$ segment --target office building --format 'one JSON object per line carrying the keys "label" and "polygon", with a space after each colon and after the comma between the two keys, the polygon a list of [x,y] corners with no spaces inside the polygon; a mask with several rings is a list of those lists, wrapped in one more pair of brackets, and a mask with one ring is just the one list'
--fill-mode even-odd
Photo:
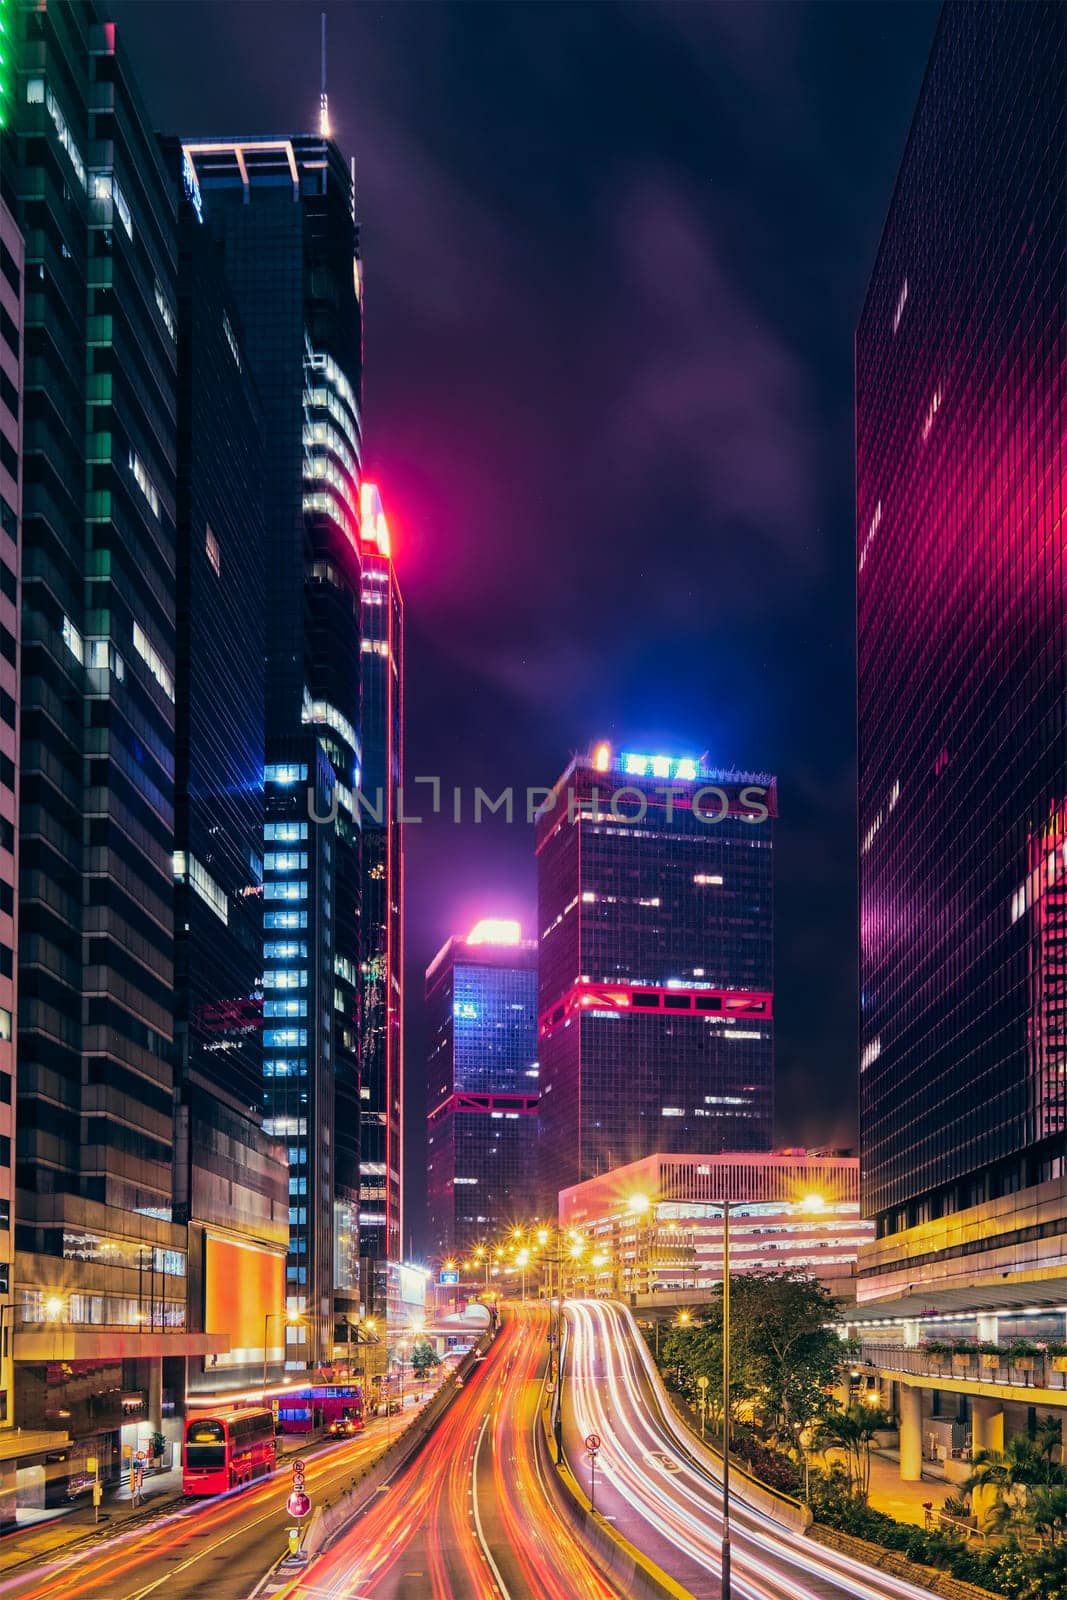
{"label": "office building", "polygon": [[401,1124],[403,1081],[403,929],[402,914],[403,858],[398,796],[403,780],[403,605],[392,556],[389,528],[377,486],[364,482],[361,491],[362,589],[362,743],[363,747],[362,882],[362,983],[360,1249],[370,1283],[363,1300],[375,1309],[382,1297],[374,1288],[374,1263],[401,1258]]}
{"label": "office building", "polygon": [[861,962],[860,1110],[865,1213],[877,1220],[878,1240],[861,1261],[861,1298],[940,1286],[963,1289],[986,1278],[1027,1280],[1034,1304],[1040,1279],[1067,1271],[1067,722],[1067,627],[1062,606],[1064,442],[1067,437],[1067,285],[1063,249],[1067,193],[1067,16],[1059,6],[945,5],[862,312],[856,342]]}
{"label": "office building", "polygon": [[[0,922],[0,1303],[10,1304],[14,1270],[14,1093],[17,1019],[16,980],[18,865],[16,796],[18,775],[20,502],[22,472],[21,445],[24,266],[23,239],[11,212],[0,198]],[[14,1419],[13,1390],[13,1330],[9,1317],[0,1312],[0,1441],[10,1432]],[[0,1442],[0,1527],[9,1522],[14,1513],[14,1497],[2,1465],[3,1446]]]}
{"label": "office building", "polygon": [[263,1053],[266,1133],[284,1142],[289,1162],[290,1226],[285,1308],[300,1324],[288,1330],[292,1365],[328,1363],[360,1308],[359,1220],[361,975],[360,928],[361,874],[357,792],[361,779],[360,713],[362,580],[360,495],[362,342],[359,263],[350,171],[335,144],[318,134],[272,137],[186,140],[182,146],[188,201],[220,245],[240,324],[241,347],[257,391],[267,445],[264,476],[267,593],[265,814],[263,848]]}
{"label": "office building", "polygon": [[538,1095],[537,1030],[537,949],[535,940],[523,940],[518,922],[484,918],[465,936],[450,937],[426,970],[426,1000],[431,1039],[427,1071],[428,1114],[427,1201],[431,1250],[444,1258],[466,1250],[515,1221],[528,1218],[537,1207],[536,1118]]}
{"label": "office building", "polygon": [[774,777],[715,768],[703,759],[615,751],[605,744],[571,762],[537,815],[539,938],[540,1157],[543,1206],[553,1211],[559,1190],[654,1153],[767,1150],[771,1142],[773,1103],[773,827],[777,809]]}
{"label": "office building", "polygon": [[[175,210],[170,187],[113,24],[100,22],[92,6],[23,6],[14,15],[19,66],[12,115],[1,135],[0,189],[24,236],[26,283],[22,409],[22,623],[20,760],[19,1051],[16,1115],[16,1416],[30,1452],[34,1431],[70,1437],[69,1448],[53,1453],[44,1493],[66,1502],[67,1484],[94,1455],[106,1479],[120,1471],[122,1446],[162,1424],[166,1395],[180,1388],[186,1358],[216,1351],[220,1343],[186,1328],[186,1231],[173,1219],[173,908],[175,692],[176,280]],[[0,768],[0,816],[14,775]]]}
{"label": "office building", "polygon": [[177,307],[178,377],[175,927],[175,1060],[176,1072],[175,1217],[188,1225],[188,1316],[190,1329],[226,1336],[225,1351],[189,1360],[186,1396],[262,1382],[265,1362],[285,1359],[285,1272],[289,1205],[286,1151],[263,1133],[262,958],[265,705],[265,576],[262,423],[235,307],[225,279],[221,247],[204,226],[184,190],[181,147],[175,139],[163,142],[179,213]]}
{"label": "office building", "polygon": [[681,1299],[708,1294],[722,1282],[723,1235],[722,1201],[731,1202],[730,1243],[732,1274],[792,1272],[817,1278],[834,1296],[848,1302],[856,1297],[856,1265],[859,1248],[873,1237],[874,1226],[860,1218],[858,1157],[845,1153],[787,1149],[768,1153],[655,1154],[560,1192],[559,1223],[564,1230],[575,1230],[588,1245],[572,1264],[577,1289],[630,1296],[675,1294]]}

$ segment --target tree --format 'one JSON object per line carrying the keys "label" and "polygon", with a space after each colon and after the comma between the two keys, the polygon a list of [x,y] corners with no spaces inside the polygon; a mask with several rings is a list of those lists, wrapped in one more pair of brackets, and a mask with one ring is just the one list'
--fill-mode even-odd
{"label": "tree", "polygon": [[878,1410],[866,1405],[854,1405],[845,1410],[834,1410],[824,1418],[819,1429],[819,1438],[824,1444],[844,1451],[852,1493],[866,1499],[869,1492],[870,1480],[870,1451],[874,1435],[888,1425],[886,1417]]}
{"label": "tree", "polygon": [[[791,1273],[731,1276],[731,1403],[735,1410],[744,1403],[761,1412],[773,1431],[793,1441],[793,1423],[807,1424],[825,1410],[827,1394],[837,1380],[846,1349],[834,1327],[840,1315],[832,1296],[813,1278]],[[721,1393],[722,1355],[722,1289],[689,1329],[671,1329],[661,1360],[665,1366],[675,1361],[683,1371],[682,1387],[690,1393],[700,1371],[712,1378],[708,1396]]]}
{"label": "tree", "polygon": [[412,1368],[417,1379],[423,1381],[428,1376],[429,1372],[440,1365],[440,1359],[429,1340],[423,1338],[415,1343],[412,1350],[411,1359]]}

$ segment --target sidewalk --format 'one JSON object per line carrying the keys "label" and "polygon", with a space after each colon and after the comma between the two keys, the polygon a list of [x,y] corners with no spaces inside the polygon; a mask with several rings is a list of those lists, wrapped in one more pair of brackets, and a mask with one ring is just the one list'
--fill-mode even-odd
{"label": "sidewalk", "polygon": [[[127,1472],[117,1483],[105,1488],[97,1523],[90,1495],[82,1496],[68,1508],[53,1507],[50,1511],[31,1514],[34,1519],[0,1538],[0,1574],[31,1560],[41,1560],[79,1542],[120,1532],[125,1525],[161,1515],[183,1502],[181,1467],[146,1476],[135,1506]],[[322,1443],[322,1433],[309,1436],[284,1435],[279,1437],[278,1462]]]}
{"label": "sidewalk", "polygon": [[[127,1472],[118,1482],[105,1489],[98,1523],[94,1521],[94,1510],[89,1495],[81,1497],[69,1507],[36,1514],[35,1521],[0,1537],[0,1576],[29,1561],[38,1561],[79,1543],[121,1532],[125,1526],[154,1519],[187,1503],[182,1494],[182,1472],[180,1467],[159,1473],[146,1475],[137,1506],[133,1504]],[[379,1436],[382,1450],[386,1449],[391,1436],[399,1437],[399,1424],[408,1424],[436,1393],[438,1385],[430,1382],[421,1389],[422,1401],[417,1403],[412,1394],[406,1395],[402,1416],[369,1420],[368,1429]],[[315,1449],[328,1440],[324,1430],[311,1434],[278,1436],[278,1463]]]}
{"label": "sidewalk", "polygon": [[958,1485],[946,1483],[939,1463],[924,1461],[922,1482],[905,1482],[900,1477],[898,1456],[872,1450],[869,1503],[872,1508],[885,1513],[900,1521],[924,1527],[926,1519],[924,1503],[932,1503],[934,1516],[948,1496],[961,1493]]}

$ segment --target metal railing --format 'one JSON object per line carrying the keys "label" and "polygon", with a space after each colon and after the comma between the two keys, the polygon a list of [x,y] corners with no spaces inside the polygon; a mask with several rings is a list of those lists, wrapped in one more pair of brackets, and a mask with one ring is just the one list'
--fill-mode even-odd
{"label": "metal railing", "polygon": [[975,1352],[962,1357],[949,1354],[935,1356],[916,1346],[895,1346],[865,1341],[861,1346],[859,1362],[886,1371],[932,1378],[940,1376],[953,1382],[979,1383],[1009,1386],[1067,1390],[1067,1372],[1055,1370],[1053,1358],[1043,1354],[1011,1361],[1007,1353],[995,1364],[987,1364],[988,1359]]}

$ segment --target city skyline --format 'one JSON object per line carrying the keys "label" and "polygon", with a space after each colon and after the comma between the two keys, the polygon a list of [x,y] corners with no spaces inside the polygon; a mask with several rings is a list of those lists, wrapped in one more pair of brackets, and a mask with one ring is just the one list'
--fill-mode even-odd
{"label": "city skyline", "polygon": [[[551,784],[572,753],[599,736],[773,768],[782,786],[778,906],[782,943],[778,959],[779,1139],[809,1144],[826,1138],[817,1105],[831,1107],[835,1143],[855,1142],[851,442],[852,334],[933,32],[937,6],[686,7],[656,25],[641,8],[598,8],[604,23],[592,52],[580,9],[481,8],[479,30],[461,8],[385,9],[327,6],[330,116],[345,149],[355,154],[367,263],[369,371],[367,473],[382,485],[406,602],[408,677],[424,688],[408,705],[407,770],[472,790]],[[587,382],[563,381],[570,351],[604,365],[613,392],[631,367],[658,396],[694,379],[687,341],[653,287],[663,273],[674,277],[704,359],[746,379],[730,390],[759,435],[764,409],[774,443],[776,498],[759,502],[780,542],[771,549],[714,486],[693,467],[693,450],[624,486],[628,505],[598,504],[597,480],[544,478],[571,436],[586,459],[602,463],[626,413]],[[318,107],[318,9],[280,5],[261,41],[246,31],[243,7],[119,5],[116,11],[163,127],[309,126]],[[407,829],[409,1059],[416,1106],[427,1039],[416,1005],[425,966],[448,933],[496,906],[532,925],[535,894],[529,835],[501,823],[459,829],[443,820]],[[538,183],[515,180],[527,157],[517,132],[549,104]],[[520,371],[539,397],[535,410],[496,406]],[[462,735],[447,702],[454,693],[485,733]],[[614,84],[640,84],[642,118],[632,119]],[[538,263],[532,299],[515,268],[519,251]],[[501,556],[503,527],[521,575],[515,583]],[[487,61],[509,61],[509,93]],[[768,554],[783,575],[763,592]],[[794,476],[798,450],[816,479]],[[463,111],[449,87],[470,84]],[[717,390],[698,397],[707,418]],[[548,82],[537,62],[560,63]],[[762,185],[758,216],[747,196]],[[609,538],[611,561],[593,556]]]}
{"label": "city skyline", "polygon": [[1009,1600],[1067,1600],[1067,78],[1067,0],[704,0],[678,7],[647,0],[329,0],[0,0],[0,1516],[7,1600],[44,1600],[58,1585],[91,1600],[293,1600],[330,1593],[379,1600],[697,1600],[923,1600],[934,1590]]}

